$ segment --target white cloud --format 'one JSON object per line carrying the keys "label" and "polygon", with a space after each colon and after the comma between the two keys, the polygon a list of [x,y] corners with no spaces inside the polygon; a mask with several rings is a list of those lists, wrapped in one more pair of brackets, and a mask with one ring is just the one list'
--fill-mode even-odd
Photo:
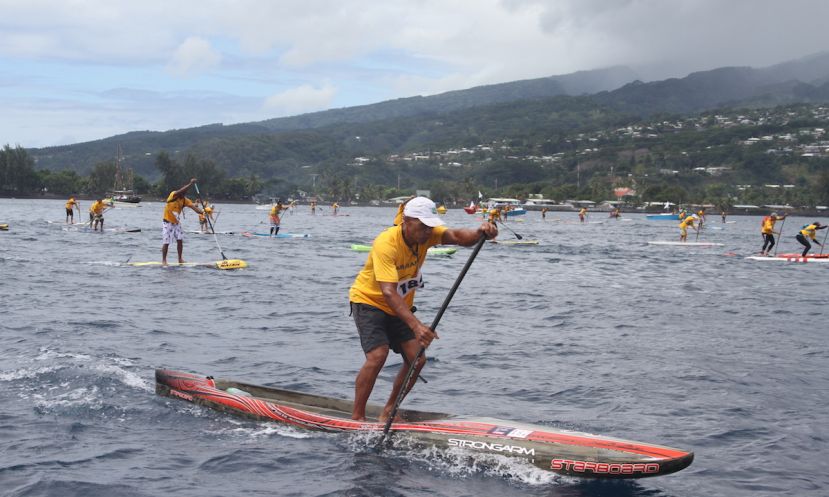
{"label": "white cloud", "polygon": [[336,88],[329,83],[325,83],[322,87],[316,88],[307,84],[272,95],[265,99],[264,107],[269,111],[274,112],[278,115],[283,116],[322,110],[330,107],[331,103],[337,92]]}
{"label": "white cloud", "polygon": [[196,76],[209,71],[217,67],[221,61],[221,54],[212,48],[210,42],[202,38],[196,37],[189,37],[176,49],[167,67],[170,72],[175,76],[184,78]]}

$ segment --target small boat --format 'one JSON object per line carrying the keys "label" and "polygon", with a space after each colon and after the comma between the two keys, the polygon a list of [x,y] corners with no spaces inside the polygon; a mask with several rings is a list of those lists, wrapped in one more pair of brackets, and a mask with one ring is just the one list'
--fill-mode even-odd
{"label": "small boat", "polygon": [[231,259],[223,260],[210,262],[188,262],[182,263],[172,262],[165,266],[164,267],[160,261],[140,262],[131,262],[124,264],[133,267],[152,267],[185,268],[203,267],[224,270],[242,269],[249,266],[245,260]]}
{"label": "small boat", "polygon": [[723,243],[709,242],[698,242],[696,241],[692,242],[670,241],[648,241],[647,243],[650,245],[665,246],[675,246],[698,247],[702,247],[723,246]]}
{"label": "small boat", "polygon": [[512,217],[524,215],[528,212],[523,207],[519,208],[515,208],[510,210],[505,213],[506,217]]}
{"label": "small boat", "polygon": [[772,262],[784,262],[807,263],[829,263],[829,254],[808,255],[804,256],[796,253],[790,253],[786,254],[780,254],[776,256],[750,256],[745,258],[749,260]]}
{"label": "small boat", "polygon": [[[442,256],[446,256],[451,255],[457,252],[457,248],[451,247],[431,247],[427,249],[427,255]],[[371,249],[371,245],[355,244],[351,244],[351,251],[364,252],[369,252]]]}
{"label": "small boat", "polygon": [[[463,450],[473,454],[494,455],[520,459],[543,470],[566,475],[595,478],[640,478],[669,474],[683,469],[692,463],[695,454],[680,449],[542,426],[481,417],[464,417],[447,414],[400,409],[400,421],[391,424],[392,440],[412,441],[416,445],[444,450]],[[304,429],[331,432],[381,432],[385,424],[378,421],[376,416],[382,411],[379,406],[367,405],[368,421],[351,420],[352,402],[328,397],[169,370],[156,369],[156,394],[186,401],[225,412],[261,421],[273,421]]]}
{"label": "small boat", "polygon": [[663,213],[659,214],[646,214],[646,218],[649,220],[665,220],[669,221],[674,220],[679,220],[679,215],[671,213]]}
{"label": "small boat", "polygon": [[478,211],[478,209],[475,204],[473,200],[468,207],[464,207],[464,211],[468,214],[475,215]]}

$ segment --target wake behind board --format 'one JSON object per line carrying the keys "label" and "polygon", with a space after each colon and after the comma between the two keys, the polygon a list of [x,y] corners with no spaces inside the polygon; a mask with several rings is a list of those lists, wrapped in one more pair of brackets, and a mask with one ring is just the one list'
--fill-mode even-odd
{"label": "wake behind board", "polygon": [[698,247],[702,247],[723,246],[723,243],[709,242],[691,242],[669,241],[648,241],[647,243],[650,245],[665,246],[677,246]]}
{"label": "wake behind board", "polygon": [[[543,470],[566,475],[595,478],[639,478],[669,474],[683,469],[692,463],[695,454],[680,449],[542,426],[490,418],[458,416],[449,414],[400,409],[399,414],[402,420],[391,425],[394,440],[404,434],[407,448],[411,442],[422,447],[444,450],[460,450],[490,456],[495,455],[523,460]],[[351,420],[352,402],[328,397],[169,370],[156,369],[156,394],[175,398],[256,420],[279,422],[305,429],[333,432],[382,432],[385,424],[377,421],[381,406],[367,405],[368,421]]]}
{"label": "wake behind board", "polygon": [[[187,262],[183,263],[171,262],[165,267],[186,267],[190,268],[195,267],[203,267],[224,270],[242,269],[248,267],[247,261],[235,259],[228,259],[211,262]],[[150,261],[148,262],[131,262],[125,264],[134,267],[164,267],[160,261]]]}
{"label": "wake behind board", "polygon": [[[457,252],[457,248],[451,247],[431,247],[427,249],[427,255],[440,256],[446,256],[451,255]],[[364,252],[369,252],[371,249],[371,245],[355,244],[351,244],[351,251]]]}

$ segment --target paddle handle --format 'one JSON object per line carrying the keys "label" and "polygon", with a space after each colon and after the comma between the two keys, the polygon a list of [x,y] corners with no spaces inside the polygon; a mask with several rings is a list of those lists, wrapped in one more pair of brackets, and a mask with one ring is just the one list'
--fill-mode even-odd
{"label": "paddle handle", "polygon": [[[425,352],[425,348],[421,346],[415,358],[410,364],[406,375],[402,383],[389,417],[386,421],[381,438],[380,443],[383,442],[391,427],[392,422],[396,416],[403,399],[408,391],[408,386],[415,372],[416,365]],[[482,234],[475,246],[472,253],[460,273],[435,317],[430,328],[434,331],[468,270],[486,240],[486,235]]]}

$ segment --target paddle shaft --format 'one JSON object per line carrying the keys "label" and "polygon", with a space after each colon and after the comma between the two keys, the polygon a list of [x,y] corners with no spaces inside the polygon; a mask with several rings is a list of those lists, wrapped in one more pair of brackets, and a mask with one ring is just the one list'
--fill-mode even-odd
{"label": "paddle shaft", "polygon": [[[408,391],[407,387],[415,373],[415,367],[419,360],[425,352],[425,347],[420,347],[418,353],[413,361],[409,364],[409,368],[400,388],[392,410],[386,422],[380,442],[383,442],[390,429],[392,423],[398,411],[404,397]],[[434,331],[468,270],[486,240],[486,236],[483,233],[475,246],[472,253],[449,292],[432,323],[431,328]]]}
{"label": "paddle shaft", "polygon": [[774,254],[775,258],[777,255],[777,251],[780,243],[782,242],[782,238],[783,228],[785,224],[786,218],[784,217],[782,221],[779,233],[778,243],[775,245]]}
{"label": "paddle shaft", "polygon": [[[219,243],[218,238],[213,227],[210,217],[207,213],[204,213],[205,218],[207,221],[211,231],[214,237],[215,242],[223,260],[228,260],[224,253]],[[199,201],[202,206],[202,212],[206,208],[205,204],[200,194],[199,188],[197,183],[194,183],[195,190]]]}
{"label": "paddle shaft", "polygon": [[823,255],[824,248],[827,240],[827,236],[829,236],[829,228],[827,228],[825,233],[823,242],[821,246],[821,250],[819,255]]}
{"label": "paddle shaft", "polygon": [[523,238],[523,236],[514,231],[514,230],[505,223],[505,220],[502,220],[501,223],[504,226],[515,235],[518,240],[522,240]]}

